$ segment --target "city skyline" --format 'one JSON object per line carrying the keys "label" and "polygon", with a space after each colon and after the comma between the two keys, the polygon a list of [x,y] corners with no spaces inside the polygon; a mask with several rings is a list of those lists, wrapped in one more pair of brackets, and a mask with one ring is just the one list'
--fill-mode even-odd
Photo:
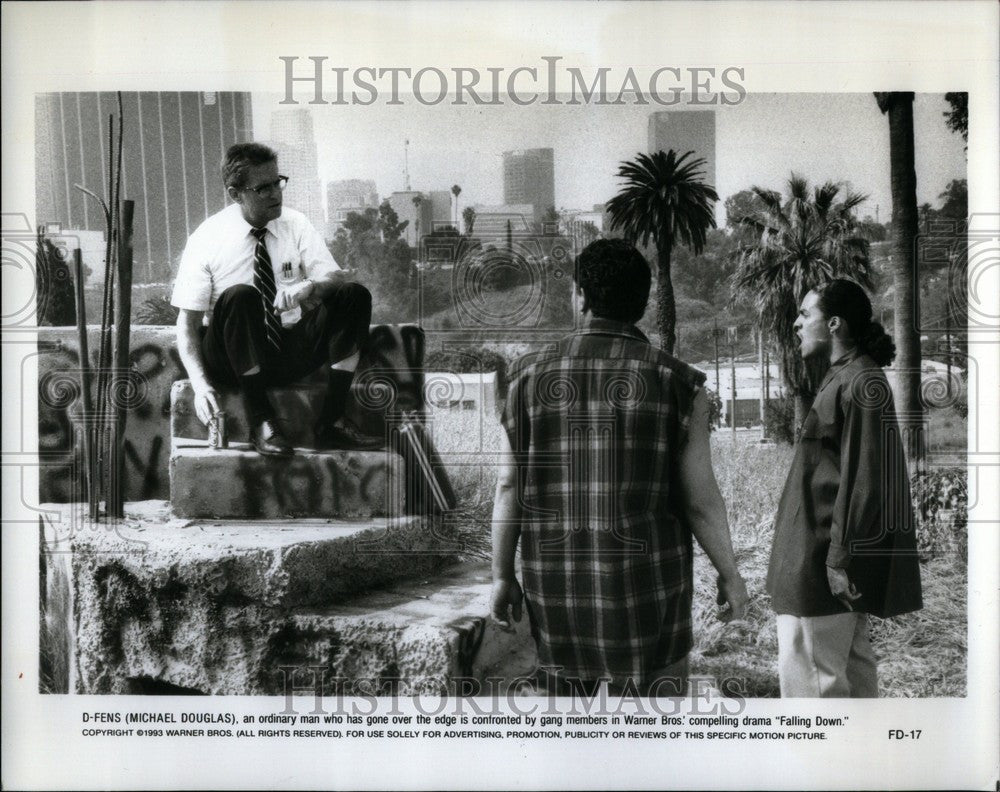
{"label": "city skyline", "polygon": [[[171,271],[189,236],[205,218],[224,207],[228,200],[220,175],[220,164],[228,146],[251,139],[251,95],[247,92],[123,92],[122,97],[126,128],[122,173],[122,197],[135,201],[134,248],[138,283]],[[109,114],[117,117],[117,100],[114,92],[93,93],[48,93],[35,96],[37,174],[35,184],[37,223],[57,223],[66,231],[105,232],[105,218],[98,204],[73,186],[79,183],[106,199],[108,159],[107,143]],[[99,254],[85,262],[98,277],[103,277]]]}
{"label": "city skyline", "polygon": [[[374,180],[380,196],[404,190],[404,140],[408,140],[411,189],[426,192],[462,185],[461,206],[504,203],[503,152],[529,148],[553,148],[556,209],[584,210],[608,200],[618,189],[617,164],[647,150],[649,119],[657,109],[645,106],[470,107],[425,107],[413,102],[397,106],[309,108],[315,120],[320,178],[324,183],[351,178]],[[877,214],[886,222],[891,211],[887,120],[878,110],[872,93],[860,94],[750,94],[740,106],[716,108],[717,221],[724,222],[723,202],[728,196],[755,185],[781,191],[793,171],[818,184],[828,180],[841,181],[871,197],[860,208],[861,216]],[[966,178],[965,141],[946,127],[943,113],[949,108],[942,94],[917,94],[914,110],[918,203],[939,204],[938,196],[952,179]],[[278,95],[254,94],[255,127],[280,105]],[[682,104],[677,111],[690,112]]]}

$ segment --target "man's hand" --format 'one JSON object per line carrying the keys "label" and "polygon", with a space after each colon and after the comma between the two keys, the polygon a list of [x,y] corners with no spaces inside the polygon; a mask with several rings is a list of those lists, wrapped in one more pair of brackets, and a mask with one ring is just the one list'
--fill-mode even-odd
{"label": "man's hand", "polygon": [[308,279],[277,290],[274,302],[274,307],[279,311],[287,311],[297,307],[303,302],[311,296],[315,288],[314,282]]}
{"label": "man's hand", "polygon": [[508,580],[500,579],[494,580],[492,593],[491,610],[491,615],[496,624],[504,630],[513,630],[509,617],[512,616],[514,622],[520,622],[522,615],[522,590],[516,579],[512,578]]}
{"label": "man's hand", "polygon": [[720,620],[727,622],[734,620],[741,620],[745,618],[749,599],[745,584],[741,576],[738,573],[731,577],[719,576],[718,585],[717,603],[722,609],[719,615]]}
{"label": "man's hand", "polygon": [[210,419],[219,411],[218,396],[214,389],[209,385],[205,385],[200,387],[195,387],[194,403],[196,414],[203,424],[207,425]]}
{"label": "man's hand", "polygon": [[854,602],[860,598],[861,594],[850,580],[847,574],[846,570],[827,566],[827,577],[831,592],[839,600],[850,610],[854,611]]}

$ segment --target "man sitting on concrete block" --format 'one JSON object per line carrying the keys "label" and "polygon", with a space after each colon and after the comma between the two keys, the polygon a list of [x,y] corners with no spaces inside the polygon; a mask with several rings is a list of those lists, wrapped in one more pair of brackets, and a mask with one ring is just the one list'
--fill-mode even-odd
{"label": "man sitting on concrete block", "polygon": [[380,439],[365,436],[343,418],[352,379],[369,329],[372,308],[370,292],[360,284],[346,282],[321,237],[302,213],[282,206],[283,191],[289,179],[279,173],[276,152],[260,143],[238,143],[229,148],[221,168],[225,189],[234,203],[205,220],[190,237],[181,259],[171,301],[180,310],[177,322],[178,349],[195,393],[195,409],[200,420],[206,424],[220,408],[215,386],[236,387],[242,396],[250,426],[250,443],[263,455],[286,456],[294,451],[276,424],[265,388],[296,382],[325,364],[329,369],[328,391],[316,434],[321,446],[343,448],[373,448],[381,445]]}

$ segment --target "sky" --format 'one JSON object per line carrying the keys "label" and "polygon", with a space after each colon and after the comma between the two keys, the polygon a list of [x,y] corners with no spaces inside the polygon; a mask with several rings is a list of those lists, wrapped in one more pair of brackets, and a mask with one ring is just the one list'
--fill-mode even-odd
{"label": "sky", "polygon": [[[588,210],[617,192],[617,163],[646,149],[647,117],[660,107],[645,105],[514,106],[487,107],[440,105],[430,108],[411,100],[395,106],[380,104],[307,107],[313,113],[321,181],[355,178],[375,180],[380,197],[404,188],[404,141],[408,139],[410,181],[413,190],[448,190],[454,183],[462,186],[461,205],[503,203],[502,152],[511,149],[549,147],[554,149],[556,207]],[[754,185],[781,190],[793,170],[815,183],[831,180],[849,182],[853,189],[871,196],[859,212],[887,221],[891,213],[888,119],[879,112],[872,93],[858,94],[751,94],[739,105],[717,109],[717,190],[721,199]],[[917,94],[914,111],[918,203],[940,204],[938,197],[950,180],[966,177],[965,141],[947,128],[943,114],[949,107],[942,94]],[[280,95],[253,94],[254,130],[257,139],[266,139]]]}

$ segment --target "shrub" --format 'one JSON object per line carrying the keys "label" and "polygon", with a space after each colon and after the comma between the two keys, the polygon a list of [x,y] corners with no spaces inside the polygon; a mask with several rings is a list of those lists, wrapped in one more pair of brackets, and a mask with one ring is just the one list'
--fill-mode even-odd
{"label": "shrub", "polygon": [[945,553],[957,553],[964,559],[968,545],[968,497],[967,472],[961,467],[942,467],[918,472],[911,480],[911,493],[917,524],[917,546],[922,559]]}
{"label": "shrub", "polygon": [[715,431],[719,425],[722,414],[722,400],[718,393],[711,389],[706,387],[705,390],[708,402],[708,424],[710,433]]}
{"label": "shrub", "polygon": [[795,415],[794,398],[787,396],[776,399],[771,399],[765,404],[764,427],[766,435],[771,440],[790,445],[795,443]]}
{"label": "shrub", "polygon": [[136,323],[144,325],[174,325],[177,320],[179,310],[171,304],[165,294],[145,299],[135,314]]}
{"label": "shrub", "polygon": [[437,350],[430,353],[425,358],[425,370],[459,373],[475,373],[495,371],[500,372],[506,372],[507,362],[505,358],[496,351],[484,348],[467,347],[458,349]]}

